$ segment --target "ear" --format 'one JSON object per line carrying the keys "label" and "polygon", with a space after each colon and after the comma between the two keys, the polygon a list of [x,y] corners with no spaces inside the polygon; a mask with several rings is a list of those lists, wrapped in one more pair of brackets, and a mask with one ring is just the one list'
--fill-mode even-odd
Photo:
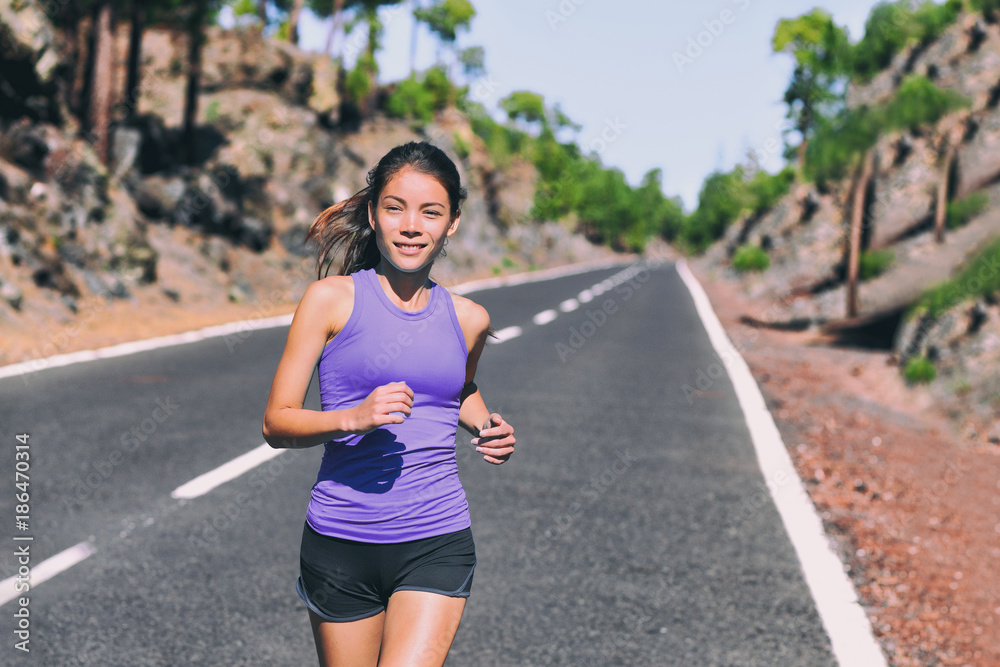
{"label": "ear", "polygon": [[446,231],[446,235],[450,237],[452,235],[456,232],[460,224],[461,210],[459,210],[453,219],[450,223],[448,228]]}

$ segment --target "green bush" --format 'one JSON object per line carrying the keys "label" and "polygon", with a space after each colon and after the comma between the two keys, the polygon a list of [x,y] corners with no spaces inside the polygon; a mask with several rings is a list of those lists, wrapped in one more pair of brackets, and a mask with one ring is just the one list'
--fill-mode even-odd
{"label": "green bush", "polygon": [[969,0],[969,4],[970,8],[981,13],[987,17],[996,17],[1000,12],[1000,0]]}
{"label": "green bush", "polygon": [[949,309],[960,303],[987,294],[1000,291],[1000,271],[995,270],[1000,261],[1000,238],[996,238],[990,243],[963,268],[956,277],[928,289],[909,311],[908,319],[919,313],[925,313],[934,318],[938,317]]}
{"label": "green bush", "polygon": [[471,152],[471,147],[456,131],[452,136],[454,148],[458,156],[463,160],[468,158]]}
{"label": "green bush", "polygon": [[946,220],[946,224],[949,229],[954,229],[964,225],[977,215],[987,208],[989,204],[989,197],[984,193],[979,192],[970,194],[966,197],[950,202],[947,207]]}
{"label": "green bush", "polygon": [[421,79],[411,76],[397,83],[385,102],[385,112],[390,116],[400,118],[410,118],[418,120],[422,123],[430,123],[433,119],[434,113],[455,102],[457,94],[457,90],[447,77],[443,69],[439,67],[432,67],[426,71]]}
{"label": "green bush", "polygon": [[882,108],[883,122],[886,128],[912,130],[922,125],[933,123],[951,111],[969,105],[968,101],[961,95],[953,91],[941,89],[924,76],[911,74],[903,80],[892,100]]}
{"label": "green bush", "polygon": [[377,64],[368,54],[359,57],[355,66],[348,74],[345,81],[345,92],[349,100],[360,105],[365,98],[371,93],[374,76],[377,71]]}
{"label": "green bush", "polygon": [[852,47],[850,55],[852,75],[856,82],[866,82],[889,66],[895,56],[911,43],[926,43],[937,37],[942,31],[955,22],[962,9],[962,0],[950,0],[940,5],[928,0],[913,8],[911,0],[899,0],[895,2],[880,2],[871,10],[865,24],[864,37]]}
{"label": "green bush", "polygon": [[913,357],[909,359],[905,368],[904,375],[906,379],[909,383],[928,383],[932,381],[936,378],[936,369],[932,362],[925,357]]}
{"label": "green bush", "polygon": [[861,281],[869,280],[883,273],[891,266],[895,259],[895,253],[889,249],[883,249],[879,250],[867,250],[862,252],[859,257],[859,277]]}
{"label": "green bush", "polygon": [[757,246],[746,244],[739,247],[735,252],[732,259],[732,264],[733,268],[741,272],[758,272],[766,270],[770,265],[769,256],[764,250]]}

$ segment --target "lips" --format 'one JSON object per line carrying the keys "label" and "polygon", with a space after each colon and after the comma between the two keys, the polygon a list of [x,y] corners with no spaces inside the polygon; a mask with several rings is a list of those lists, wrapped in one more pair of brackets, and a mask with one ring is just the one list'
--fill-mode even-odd
{"label": "lips", "polygon": [[399,249],[402,254],[418,254],[427,244],[420,243],[410,244],[406,244],[398,242],[394,242],[395,247]]}

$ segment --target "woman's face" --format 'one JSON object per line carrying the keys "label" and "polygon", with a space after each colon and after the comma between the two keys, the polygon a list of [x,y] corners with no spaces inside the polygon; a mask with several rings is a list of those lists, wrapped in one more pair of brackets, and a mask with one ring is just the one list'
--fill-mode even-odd
{"label": "woman's face", "polygon": [[436,178],[405,167],[386,184],[374,209],[369,204],[369,222],[374,231],[378,247],[383,257],[400,271],[408,273],[419,271],[430,264],[439,254],[447,237],[457,231],[460,215],[450,220],[450,201],[446,190]]}

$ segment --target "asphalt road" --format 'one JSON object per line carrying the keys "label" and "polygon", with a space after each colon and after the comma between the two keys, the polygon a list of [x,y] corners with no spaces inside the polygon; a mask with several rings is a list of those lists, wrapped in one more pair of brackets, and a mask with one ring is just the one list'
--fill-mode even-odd
{"label": "asphalt road", "polygon": [[[524,333],[485,350],[476,379],[489,406],[515,425],[519,447],[510,461],[499,468],[483,462],[459,429],[458,462],[471,508],[478,561],[472,592],[447,665],[833,665],[834,658],[790,543],[768,496],[732,386],[724,376],[696,397],[682,391],[717,360],[686,289],[671,265],[622,266],[467,295],[487,307],[497,329],[519,325]],[[14,650],[17,601],[0,606],[0,664],[75,665],[315,665],[315,654],[306,612],[294,589],[304,511],[322,448],[286,452],[201,497],[180,501],[170,496],[178,486],[262,444],[259,422],[288,329],[275,328],[0,379],[0,432],[4,470],[14,470],[15,433],[30,433],[30,527],[32,564],[86,540],[96,553],[30,591],[30,655]],[[1,579],[16,573],[13,478],[6,473],[0,494]],[[616,274],[620,283],[567,313],[559,305]],[[315,375],[305,407],[320,408]],[[555,319],[536,325],[534,315],[554,308]]]}

